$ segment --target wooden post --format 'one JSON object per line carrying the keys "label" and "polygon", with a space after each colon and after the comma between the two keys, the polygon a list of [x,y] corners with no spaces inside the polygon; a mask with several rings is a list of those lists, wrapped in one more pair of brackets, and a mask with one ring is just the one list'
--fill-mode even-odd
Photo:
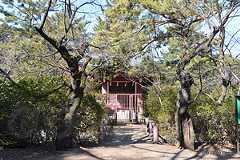
{"label": "wooden post", "polygon": [[158,143],[159,139],[158,132],[158,128],[156,123],[154,121],[153,128],[153,143]]}
{"label": "wooden post", "polygon": [[135,92],[134,96],[135,102],[134,100],[135,105],[134,103],[135,109],[135,120],[137,124],[138,122],[138,111],[137,98],[136,93],[137,95],[137,82],[135,82]]}
{"label": "wooden post", "polygon": [[109,81],[107,81],[107,94],[109,94]]}
{"label": "wooden post", "polygon": [[106,99],[106,104],[110,103],[109,102],[109,97],[110,99],[109,94],[109,81],[107,81],[106,86],[107,84],[106,89],[106,96],[107,94]]}

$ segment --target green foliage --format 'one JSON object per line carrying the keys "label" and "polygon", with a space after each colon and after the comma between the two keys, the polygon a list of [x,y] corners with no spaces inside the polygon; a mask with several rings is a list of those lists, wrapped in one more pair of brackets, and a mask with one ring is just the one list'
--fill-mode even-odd
{"label": "green foliage", "polygon": [[[30,77],[40,77],[44,75],[49,74],[59,75],[63,71],[58,68],[60,65],[64,66],[63,60],[59,60],[59,55],[54,54],[54,49],[49,45],[42,39],[32,31],[24,31],[23,29],[15,28],[6,24],[0,24],[0,41],[2,42],[0,45],[0,52],[1,50],[0,59],[1,59],[0,68],[8,70],[11,70],[11,74],[12,78],[18,80],[23,78],[27,76]],[[58,62],[57,64],[55,63],[56,59]]]}
{"label": "green foliage", "polygon": [[214,143],[223,143],[221,144],[232,142],[230,143],[235,143],[235,132],[234,125],[235,127],[234,108],[234,97],[229,96],[222,105],[217,106],[210,102],[206,96],[201,96],[200,100],[190,108],[190,112],[193,116],[193,120],[195,129],[196,137],[198,141]]}
{"label": "green foliage", "polygon": [[164,86],[161,90],[160,97],[158,97],[154,88],[153,87],[149,90],[146,101],[146,112],[149,113],[150,117],[160,122],[167,122],[172,121],[171,118],[171,114],[174,113],[174,109],[176,97],[176,88],[171,86]]}
{"label": "green foliage", "polygon": [[[174,137],[174,115],[177,96],[177,86],[179,82],[175,83],[176,71],[176,66],[180,61],[193,56],[184,68],[190,72],[195,80],[195,85],[200,86],[203,92],[218,97],[219,93],[217,89],[219,81],[215,73],[216,68],[210,62],[215,58],[217,67],[221,63],[218,57],[211,57],[218,54],[220,39],[214,38],[211,48],[215,48],[214,54],[198,53],[201,56],[195,56],[194,51],[201,41],[208,37],[201,30],[207,28],[207,21],[214,19],[218,20],[219,12],[222,18],[233,2],[229,1],[169,0],[111,0],[111,5],[104,10],[104,16],[98,19],[98,24],[95,29],[96,33],[91,43],[101,48],[96,51],[103,53],[103,57],[109,61],[103,65],[99,63],[101,75],[104,71],[111,73],[131,69],[129,74],[147,77],[153,84],[148,93],[145,105],[146,114],[159,123],[160,134]],[[66,105],[67,99],[66,94],[68,90],[64,87],[52,92],[50,92],[63,83],[60,77],[41,76],[46,74],[55,75],[62,73],[56,67],[66,70],[68,68],[59,55],[55,54],[56,50],[42,39],[37,36],[33,26],[38,26],[46,9],[47,0],[0,0],[5,3],[0,3],[0,14],[4,14],[0,28],[0,67],[11,71],[12,77],[18,81],[16,86],[0,78],[0,144],[8,144],[20,139],[27,139],[27,143],[34,143],[53,142],[55,138],[57,116],[59,111]],[[207,96],[200,95],[196,102],[191,105],[190,112],[194,119],[194,125],[198,139],[209,142],[230,141],[234,140],[233,131],[234,121],[232,108],[233,104],[233,93],[228,93],[226,101],[218,107],[212,103]],[[51,13],[46,20],[43,31],[56,40],[61,40],[62,45],[66,45],[67,49],[78,50],[80,44],[74,44],[76,39],[85,42],[88,37],[85,32],[86,22],[83,15],[78,14],[72,24],[72,29],[63,37],[70,20],[64,12],[63,2],[54,1],[51,7]],[[98,128],[104,112],[101,105],[96,102],[95,96],[99,94],[94,91],[99,89],[100,83],[87,81],[86,93],[74,119],[76,135],[76,140],[81,139],[81,132],[97,138]],[[151,53],[152,57],[145,56],[139,66],[130,68],[131,59],[144,53]],[[160,60],[156,61],[156,55],[152,54],[153,50],[161,51],[163,45],[165,47],[161,56],[157,55]],[[231,67],[234,62],[231,56],[224,56],[225,60]],[[77,52],[70,52],[75,58],[80,57]],[[197,89],[195,87],[191,90],[195,93]],[[209,26],[213,29],[218,26]],[[170,64],[165,66],[165,62]]]}
{"label": "green foliage", "polygon": [[[189,112],[193,120],[195,133],[196,135],[196,140],[201,142],[218,143],[223,143],[221,144],[230,143],[235,143],[235,133],[234,100],[233,92],[230,92],[228,96],[222,105],[216,106],[207,96],[201,95],[196,102],[192,104],[189,108]],[[145,114],[149,116],[152,119],[159,123],[159,127],[160,135],[165,137],[170,143],[174,143],[175,139],[175,126],[174,122],[176,99],[177,89],[176,85],[168,86],[170,85],[163,85],[161,89],[160,100],[153,86],[148,92],[147,97],[145,103]],[[193,91],[195,94],[196,90]]]}
{"label": "green foliage", "polygon": [[152,87],[148,92],[147,98],[145,104],[145,110],[146,114],[148,114],[150,118],[157,122],[159,125],[159,134],[167,138],[167,140],[171,143],[175,142],[174,141],[175,135],[174,116],[175,112],[176,94],[177,90],[175,86],[166,85],[161,88],[160,98],[156,93],[156,89]]}
{"label": "green foliage", "polygon": [[100,125],[105,113],[102,105],[97,102],[94,96],[90,95],[86,95],[85,97],[84,95],[80,108],[77,109],[76,113],[76,117],[74,118],[75,134],[76,142],[79,143],[84,143],[83,140],[85,140],[89,141],[93,143],[98,143],[99,133],[99,129]]}
{"label": "green foliage", "polygon": [[[14,142],[10,139],[15,139],[15,143],[19,143],[23,140],[25,144],[30,143],[46,143],[53,142],[55,136],[57,115],[61,106],[64,105],[64,101],[66,101],[65,91],[64,87],[54,92],[51,92],[61,84],[62,79],[59,77],[44,77],[36,79],[30,78],[25,78],[21,80],[15,85],[9,82],[2,79],[0,81],[0,119],[0,123],[5,125],[1,125],[0,132],[3,137],[1,138],[5,144],[9,144],[9,138],[12,144]],[[10,137],[4,140],[3,138],[7,136]]]}
{"label": "green foliage", "polygon": [[103,114],[104,114],[103,106],[98,103],[94,97],[90,95],[85,95],[87,96],[84,96],[81,106],[78,111],[80,111],[81,119],[80,119],[81,121],[79,125],[80,125],[80,129],[84,130],[88,128],[95,127],[99,126],[95,124],[99,124],[101,122]]}
{"label": "green foliage", "polygon": [[[29,144],[54,143],[56,135],[56,125],[61,108],[65,107],[67,101],[66,88],[64,87],[61,88],[62,82],[62,77],[46,76],[47,77],[29,78],[29,77],[21,79],[16,86],[7,81],[0,79],[0,139],[0,145],[19,145],[23,146]],[[103,106],[97,102],[93,94],[84,96],[81,106],[77,110],[77,112],[74,117],[74,125],[76,142],[80,143],[83,138],[94,142],[98,142],[99,129],[104,113]],[[94,84],[92,90],[94,90]],[[60,89],[55,90],[56,88]]]}
{"label": "green foliage", "polygon": [[114,67],[123,68],[129,68],[130,61],[136,54],[140,54],[144,49],[144,44],[148,42],[149,38],[147,34],[149,32],[149,28],[144,25],[141,21],[143,21],[142,10],[135,1],[124,0],[118,1],[113,0],[111,7],[106,8],[104,12],[104,19],[99,17],[98,21],[98,25],[95,27],[96,35],[93,40],[94,44],[103,48],[105,53],[107,54],[109,59],[111,59]]}

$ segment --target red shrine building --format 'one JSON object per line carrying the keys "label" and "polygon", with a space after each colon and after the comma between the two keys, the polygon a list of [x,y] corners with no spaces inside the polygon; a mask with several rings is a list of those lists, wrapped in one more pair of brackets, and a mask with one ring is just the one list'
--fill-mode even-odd
{"label": "red shrine building", "polygon": [[102,94],[104,98],[104,102],[108,110],[111,111],[112,115],[117,121],[118,122],[139,122],[142,120],[143,116],[143,104],[142,89],[140,83],[140,79],[132,77],[126,76],[123,74],[118,74],[110,80],[104,81],[102,84]]}

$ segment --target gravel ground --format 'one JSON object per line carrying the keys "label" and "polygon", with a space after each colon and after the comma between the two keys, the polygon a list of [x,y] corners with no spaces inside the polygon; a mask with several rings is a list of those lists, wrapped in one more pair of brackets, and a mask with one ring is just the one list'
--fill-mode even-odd
{"label": "gravel ground", "polygon": [[183,150],[179,149],[174,146],[168,145],[152,144],[150,140],[146,134],[146,130],[145,126],[141,125],[128,125],[124,126],[115,126],[114,130],[112,135],[108,136],[102,145],[97,147],[91,147],[87,148],[83,147],[76,148],[69,151],[60,152],[48,151],[45,149],[33,148],[35,149],[11,149],[0,151],[0,160],[53,160],[169,160],[182,159],[187,160],[194,159],[198,160],[203,159],[215,159],[219,160],[226,159],[240,159],[240,155],[236,155],[231,149],[225,148],[221,150],[217,150],[215,146],[202,145],[197,151]]}

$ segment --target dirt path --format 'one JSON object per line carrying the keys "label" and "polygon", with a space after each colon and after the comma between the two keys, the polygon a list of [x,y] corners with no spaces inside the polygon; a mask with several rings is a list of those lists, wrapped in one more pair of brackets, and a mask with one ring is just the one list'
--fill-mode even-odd
{"label": "dirt path", "polygon": [[[240,155],[235,155],[233,152],[229,151],[222,152],[217,155],[209,155],[206,151],[202,150],[195,152],[188,150],[181,150],[176,148],[175,146],[167,145],[152,144],[148,137],[146,135],[145,126],[141,125],[128,125],[124,126],[118,126],[114,127],[114,131],[112,135],[108,137],[104,143],[101,146],[97,147],[73,149],[73,150],[65,152],[59,152],[55,154],[43,156],[37,160],[47,160],[169,160],[182,159],[186,160],[195,159],[216,159],[220,160],[225,159],[240,159]],[[29,157],[25,159],[34,159]]]}

